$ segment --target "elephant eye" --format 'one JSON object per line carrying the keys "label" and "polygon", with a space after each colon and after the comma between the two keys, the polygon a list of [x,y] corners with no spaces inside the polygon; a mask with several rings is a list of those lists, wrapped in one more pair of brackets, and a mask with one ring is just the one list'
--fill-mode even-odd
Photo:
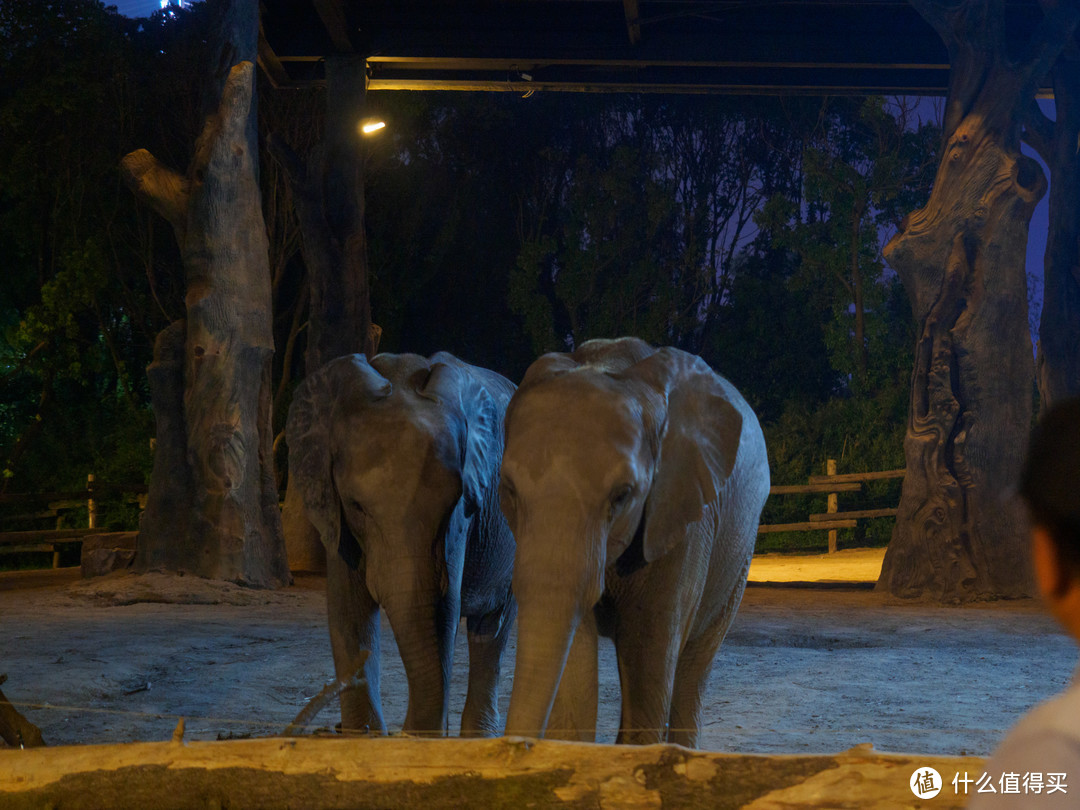
{"label": "elephant eye", "polygon": [[507,478],[500,479],[499,492],[500,507],[508,523],[512,523],[516,510],[516,492],[511,482]]}
{"label": "elephant eye", "polygon": [[609,500],[611,515],[613,517],[627,505],[633,492],[633,487],[629,484],[618,486],[613,490]]}

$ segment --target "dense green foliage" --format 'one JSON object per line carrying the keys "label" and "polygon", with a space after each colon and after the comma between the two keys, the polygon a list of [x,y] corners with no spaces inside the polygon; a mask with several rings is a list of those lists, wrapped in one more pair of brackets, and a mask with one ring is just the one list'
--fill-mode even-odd
{"label": "dense green foliage", "polygon": [[[776,483],[799,483],[837,457],[844,472],[899,467],[914,335],[907,299],[879,255],[890,225],[927,195],[937,130],[913,125],[903,109],[879,99],[763,99],[649,96],[380,93],[369,100],[390,123],[383,135],[365,142],[373,318],[384,329],[381,350],[429,353],[443,348],[517,379],[539,352],[569,349],[590,338],[628,334],[699,353],[743,390],[765,425]],[[155,334],[183,313],[183,277],[172,233],[119,182],[118,159],[139,147],[184,172],[207,106],[204,45],[205,13],[201,10],[140,22],[123,19],[91,0],[41,4],[22,0],[0,5],[0,243],[7,281],[0,290],[0,454],[6,490],[23,491],[77,487],[90,471],[107,480],[143,480],[149,468],[152,425],[145,374]],[[283,172],[264,158],[262,177],[275,295],[276,425],[280,430],[292,386],[303,374],[305,283],[298,233]],[[260,129],[277,133],[304,155],[319,141],[322,96],[260,87]],[[824,509],[824,499],[772,500],[765,519],[784,523]],[[889,531],[869,523],[871,543]]]}
{"label": "dense green foliage", "polygon": [[189,54],[178,55],[197,27],[164,17],[148,31],[88,0],[43,3],[19,0],[0,6],[0,51],[3,55],[0,112],[0,238],[5,259],[5,283],[0,290],[0,376],[6,396],[0,402],[0,447],[4,490],[67,489],[84,484],[88,471],[113,481],[142,481],[149,468],[152,427],[145,373],[156,333],[171,319],[182,315],[182,282],[172,234],[148,212],[139,210],[117,171],[119,157],[139,145],[183,161],[199,118],[183,72],[191,73]]}

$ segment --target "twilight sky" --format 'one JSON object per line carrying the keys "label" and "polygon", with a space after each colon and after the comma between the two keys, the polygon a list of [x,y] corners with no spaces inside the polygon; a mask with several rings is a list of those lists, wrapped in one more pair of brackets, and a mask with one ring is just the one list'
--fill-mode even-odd
{"label": "twilight sky", "polygon": [[135,18],[147,17],[160,8],[160,4],[159,0],[105,0],[105,5],[115,5],[120,13],[126,17]]}

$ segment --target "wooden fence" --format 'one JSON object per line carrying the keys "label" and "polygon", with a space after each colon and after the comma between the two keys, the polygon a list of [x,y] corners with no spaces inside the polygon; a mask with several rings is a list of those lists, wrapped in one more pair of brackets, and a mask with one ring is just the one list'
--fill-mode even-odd
{"label": "wooden fence", "polygon": [[[20,531],[0,531],[0,554],[28,551],[43,552],[52,551],[54,568],[59,564],[58,544],[81,541],[86,536],[99,533],[99,504],[102,496],[143,495],[147,492],[146,484],[105,484],[95,481],[94,475],[88,475],[85,491],[29,494],[0,494],[0,506],[10,504],[47,505],[45,510],[4,517],[4,523],[20,521],[52,519],[57,528]],[[836,460],[829,459],[825,475],[810,476],[806,485],[778,485],[770,487],[770,495],[828,494],[826,512],[809,514],[806,522],[759,525],[758,534],[782,532],[828,531],[828,550],[831,554],[837,550],[837,530],[856,527],[858,520],[896,516],[897,508],[838,511],[838,494],[860,492],[864,483],[889,479],[903,479],[906,471],[902,469],[875,472],[836,474]],[[87,528],[61,528],[64,512],[85,506],[88,514]]]}
{"label": "wooden fence", "polygon": [[[0,506],[21,504],[37,510],[1,517],[5,526],[17,523],[52,521],[55,528],[12,531],[0,531],[0,553],[33,552],[53,552],[53,568],[59,567],[59,544],[81,541],[86,536],[101,533],[102,529],[99,525],[101,498],[108,497],[143,495],[148,489],[145,484],[105,484],[95,481],[95,475],[87,475],[87,489],[79,491],[36,493],[0,494]],[[87,526],[83,528],[67,528],[63,526],[66,512],[84,508],[88,511]]]}
{"label": "wooden fence", "polygon": [[828,459],[826,475],[810,476],[808,485],[783,485],[770,487],[770,495],[810,494],[827,493],[827,512],[810,514],[806,522],[759,525],[758,534],[781,532],[795,532],[828,530],[828,551],[833,554],[837,549],[837,530],[855,528],[859,519],[895,517],[898,508],[855,510],[842,512],[838,510],[838,495],[842,492],[860,492],[864,482],[892,479],[902,479],[907,471],[903,469],[862,473],[836,474],[836,460]]}

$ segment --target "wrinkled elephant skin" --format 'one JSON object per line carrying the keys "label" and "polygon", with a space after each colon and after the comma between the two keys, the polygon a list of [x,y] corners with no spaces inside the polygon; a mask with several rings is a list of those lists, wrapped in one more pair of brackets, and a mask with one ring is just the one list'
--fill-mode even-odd
{"label": "wrinkled elephant skin", "polygon": [[622,695],[619,742],[642,743],[669,741],[693,747],[701,724],[701,696],[717,650],[735,615],[744,590],[760,513],[770,487],[765,443],[755,415],[733,386],[697,357],[672,348],[654,349],[636,338],[587,342],[572,354],[546,354],[530,367],[508,410],[500,499],[517,544],[513,582],[520,613],[514,685],[507,722],[507,734],[594,739],[597,707],[596,648],[598,633],[614,638]]}

